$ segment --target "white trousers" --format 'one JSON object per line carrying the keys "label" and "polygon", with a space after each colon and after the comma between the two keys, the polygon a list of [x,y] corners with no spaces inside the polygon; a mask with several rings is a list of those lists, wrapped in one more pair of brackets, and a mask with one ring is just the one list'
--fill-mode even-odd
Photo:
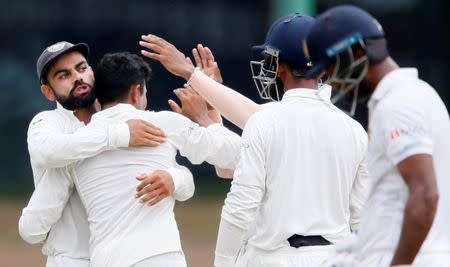
{"label": "white trousers", "polygon": [[235,265],[237,267],[318,267],[332,255],[334,255],[335,251],[334,245],[322,246],[312,246],[296,248],[290,247],[284,247],[275,251],[264,251],[254,248],[249,245],[247,245],[239,255]]}
{"label": "white trousers", "polygon": [[[393,257],[393,250],[382,250],[378,249],[376,250],[370,250],[365,253],[360,255],[339,253],[334,256],[324,264],[320,267],[389,267]],[[450,252],[437,252],[426,252],[418,254],[415,259],[411,267],[450,267]]]}
{"label": "white trousers", "polygon": [[168,252],[170,253],[166,253],[149,257],[133,265],[133,267],[186,267],[187,265],[186,263],[184,254],[181,252]]}
{"label": "white trousers", "polygon": [[47,258],[46,267],[89,267],[90,261],[85,259],[77,259],[64,256],[60,255],[56,256],[48,256]]}

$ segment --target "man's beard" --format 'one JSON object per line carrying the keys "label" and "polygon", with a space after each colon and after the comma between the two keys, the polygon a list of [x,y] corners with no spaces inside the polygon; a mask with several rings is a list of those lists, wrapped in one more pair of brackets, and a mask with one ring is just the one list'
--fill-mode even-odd
{"label": "man's beard", "polygon": [[[82,82],[76,82],[74,86],[71,90],[68,96],[63,96],[59,95],[53,90],[56,99],[65,109],[73,111],[77,109],[89,107],[94,103],[96,98],[94,92],[92,88],[89,84]],[[76,97],[78,96],[74,96],[74,92],[77,87],[83,85],[85,85],[91,87],[91,91],[87,94],[82,96]]]}

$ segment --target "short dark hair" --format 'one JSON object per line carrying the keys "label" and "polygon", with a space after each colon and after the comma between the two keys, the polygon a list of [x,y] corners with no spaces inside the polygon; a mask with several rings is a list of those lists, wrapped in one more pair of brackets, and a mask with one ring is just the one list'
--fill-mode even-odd
{"label": "short dark hair", "polygon": [[136,84],[140,84],[142,88],[141,94],[143,91],[143,85],[149,80],[151,73],[151,68],[140,56],[126,52],[115,53],[105,54],[95,68],[95,81],[94,92],[99,102],[102,106],[107,103],[118,101],[120,101],[126,98],[131,86]]}

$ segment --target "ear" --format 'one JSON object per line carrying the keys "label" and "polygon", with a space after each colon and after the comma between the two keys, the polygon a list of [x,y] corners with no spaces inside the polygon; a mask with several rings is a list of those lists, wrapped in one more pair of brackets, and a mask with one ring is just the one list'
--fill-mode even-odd
{"label": "ear", "polygon": [[290,69],[287,64],[283,63],[280,63],[278,67],[278,72],[277,76],[283,79],[283,81],[286,77],[286,75],[290,75],[291,73]]}
{"label": "ear", "polygon": [[138,104],[141,96],[141,85],[139,84],[135,84],[133,85],[132,85],[129,91],[128,97],[129,103],[133,105],[134,106]]}
{"label": "ear", "polygon": [[55,101],[56,99],[56,97],[53,90],[52,91],[51,87],[45,84],[42,84],[40,88],[42,93],[47,99],[51,101]]}

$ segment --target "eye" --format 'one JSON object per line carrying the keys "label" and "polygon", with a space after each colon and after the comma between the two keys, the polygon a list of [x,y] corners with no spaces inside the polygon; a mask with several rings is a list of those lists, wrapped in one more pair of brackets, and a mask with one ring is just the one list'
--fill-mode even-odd
{"label": "eye", "polygon": [[61,80],[66,79],[69,77],[68,73],[64,73],[59,75],[58,75],[57,79]]}
{"label": "eye", "polygon": [[89,65],[83,65],[79,67],[79,72],[81,72],[81,73],[86,71],[89,67]]}

